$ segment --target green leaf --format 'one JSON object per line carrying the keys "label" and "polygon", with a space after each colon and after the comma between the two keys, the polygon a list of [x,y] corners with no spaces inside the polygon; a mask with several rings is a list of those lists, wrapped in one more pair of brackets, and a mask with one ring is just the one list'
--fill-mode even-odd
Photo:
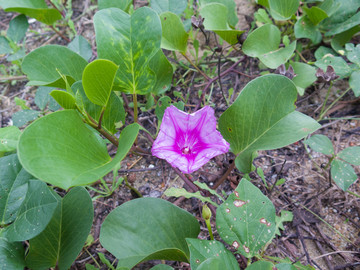
{"label": "green leaf", "polygon": [[328,47],[320,46],[315,52],[314,54],[316,59],[316,60],[320,60],[325,57],[327,56],[325,55],[331,54],[329,55],[334,55],[337,53],[334,50]]}
{"label": "green leaf", "polygon": [[161,124],[164,113],[167,107],[169,107],[171,104],[171,98],[167,96],[163,96],[165,97],[162,97],[158,100],[157,105],[155,109],[155,113],[158,119],[159,123],[159,125]]}
{"label": "green leaf", "polygon": [[48,25],[52,25],[56,21],[61,19],[61,15],[59,11],[55,9],[49,9],[46,4],[44,0],[30,0],[32,1],[24,0],[10,0],[12,1],[4,0],[0,0],[0,6],[7,12],[16,12],[24,14]]}
{"label": "green leaf", "polygon": [[303,95],[305,91],[305,89],[314,83],[317,79],[315,75],[316,74],[316,70],[314,67],[304,63],[296,62],[292,62],[291,65],[293,68],[296,75],[292,80],[295,84],[297,88],[299,95]]}
{"label": "green leaf", "polygon": [[208,185],[204,183],[202,183],[198,181],[194,181],[195,186],[196,185],[202,189],[206,190],[207,191],[211,194],[217,197],[222,201],[225,199],[219,195],[216,191],[208,187]]}
{"label": "green leaf", "polygon": [[26,194],[28,189],[28,181],[33,177],[25,171],[18,160],[16,153],[11,155],[0,158],[0,183],[1,181],[0,190],[0,223],[2,226],[10,223],[14,221],[21,206],[25,199]]}
{"label": "green leaf", "polygon": [[81,36],[76,36],[68,45],[67,47],[71,50],[78,54],[86,60],[88,61],[91,58],[92,54],[92,49],[90,44],[84,37],[80,35]]}
{"label": "green leaf", "polygon": [[2,269],[11,270],[23,270],[25,267],[25,261],[24,259],[25,253],[23,244],[20,242],[11,242],[6,239],[7,238],[0,237],[0,265],[6,268],[2,268]]}
{"label": "green leaf", "polygon": [[360,24],[360,11],[353,16],[347,20],[339,24],[338,24],[329,31],[325,33],[325,36],[330,36],[344,32]]}
{"label": "green leaf", "polygon": [[0,54],[7,54],[12,52],[13,51],[11,47],[10,46],[9,41],[5,38],[7,37],[1,36],[0,37]]}
{"label": "green leaf", "polygon": [[307,16],[314,25],[316,25],[320,23],[323,20],[328,17],[327,13],[322,9],[316,6],[312,6],[311,8],[308,8],[304,6],[303,9]]}
{"label": "green leaf", "polygon": [[259,22],[265,24],[272,24],[272,22],[268,14],[265,9],[259,8],[261,9],[259,9],[254,13],[254,17],[258,23]]}
{"label": "green leaf", "polygon": [[22,127],[23,126],[29,122],[34,120],[38,118],[40,112],[39,111],[31,110],[22,110],[13,114],[12,117],[13,125],[18,127]]}
{"label": "green leaf", "polygon": [[350,76],[349,80],[349,84],[353,91],[355,96],[358,97],[360,96],[360,70],[356,71],[354,71]]}
{"label": "green leaf", "polygon": [[151,0],[150,3],[151,8],[152,8],[159,14],[163,13],[164,12],[169,12],[167,11],[174,13],[178,15],[182,14],[185,10],[187,8],[188,2],[187,0]]}
{"label": "green leaf", "polygon": [[47,46],[40,47],[31,52],[23,59],[22,66],[22,70],[28,77],[30,85],[41,85],[52,86],[65,89],[65,83],[60,74],[65,75],[68,79],[70,86],[75,81],[81,80],[83,71],[88,62],[79,55],[68,48],[57,45],[45,45]]}
{"label": "green leaf", "polygon": [[354,35],[360,31],[360,25],[358,25],[346,31],[336,35],[331,39],[331,47],[338,53],[343,52],[344,50],[344,45],[349,42]]}
{"label": "green leaf", "polygon": [[106,106],[108,102],[113,85],[114,80],[116,73],[119,67],[111,61],[102,59],[98,59],[88,64],[84,70],[83,74],[82,79],[83,86],[85,93],[91,102],[98,105],[102,106]]}
{"label": "green leaf", "polygon": [[289,263],[278,263],[280,264],[276,264],[275,267],[279,270],[297,270],[297,268],[291,264]]}
{"label": "green leaf", "polygon": [[281,210],[280,215],[275,217],[276,224],[276,228],[275,233],[276,235],[281,236],[280,228],[282,230],[284,230],[283,222],[289,222],[293,220],[293,216],[292,212],[284,210]]}
{"label": "green leaf", "polygon": [[217,229],[222,239],[227,243],[232,246],[243,255],[248,258],[256,256],[258,252],[265,244],[273,239],[276,230],[275,219],[275,208],[271,201],[256,187],[247,180],[243,178],[236,189],[221,206],[217,209],[216,216],[216,223]]}
{"label": "green leaf", "polygon": [[57,195],[59,203],[50,222],[44,231],[39,235],[30,241],[29,255],[26,258],[26,265],[32,269],[45,269],[56,266],[60,270],[65,270],[69,268],[81,250],[86,240],[91,228],[93,219],[93,207],[91,198],[86,190],[82,186],[74,188],[62,199]]}
{"label": "green leaf", "polygon": [[[120,122],[125,123],[125,110],[123,106],[123,101],[112,91],[110,94],[109,100],[104,112],[102,120],[102,126],[111,133],[113,134],[117,132],[116,127],[116,123]],[[99,121],[103,107],[92,103],[87,97],[85,93],[81,82],[77,82],[72,85],[73,92],[79,92],[84,106],[86,111],[91,117],[97,121]]]}
{"label": "green leaf", "polygon": [[20,138],[18,149],[20,161],[26,170],[39,179],[66,190],[73,186],[84,185],[94,182],[108,173],[123,159],[130,149],[137,135],[139,129],[138,125],[134,124],[127,127],[122,131],[119,141],[119,147],[116,156],[111,160],[105,144],[101,142],[98,134],[83,123],[81,118],[76,111],[70,110],[65,110],[50,114],[36,121],[26,128]]}
{"label": "green leaf", "polygon": [[131,16],[119,9],[112,8],[101,10],[94,15],[94,22],[98,53],[99,58],[108,59],[114,62],[119,67],[114,84],[116,90],[120,90],[132,94],[146,94],[152,90],[156,81],[156,76],[149,66],[150,59],[159,51],[161,39],[161,22],[156,12],[149,8],[144,7],[136,10]]}
{"label": "green leaf", "polygon": [[25,36],[27,30],[29,25],[27,19],[25,15],[19,15],[10,21],[9,26],[7,32],[7,37],[9,38],[16,43],[20,42]]}
{"label": "green leaf", "polygon": [[236,24],[237,24],[239,19],[238,18],[236,10],[236,6],[235,1],[231,0],[200,0],[200,7],[204,6],[211,3],[217,3],[225,5],[227,9],[227,21],[231,28],[235,28]]}
{"label": "green leaf", "polygon": [[10,126],[6,127],[0,128],[0,153],[3,152],[8,152],[16,150],[17,148],[18,141],[21,134],[21,132],[18,127],[14,126]]}
{"label": "green leaf", "polygon": [[[190,265],[192,270],[200,269],[204,263],[210,259],[219,259],[219,267],[216,267],[213,263],[211,269],[213,270],[220,269],[233,270],[240,269],[237,261],[234,256],[230,251],[226,249],[222,243],[218,241],[214,241],[187,238],[186,240],[188,244],[190,252]],[[205,269],[209,269],[211,268],[202,268]]]}
{"label": "green leaf", "polygon": [[50,94],[50,95],[62,108],[67,109],[75,109],[76,107],[75,102],[76,104],[76,101],[74,97],[72,95],[65,91],[59,90],[53,90]]}
{"label": "green leaf", "polygon": [[320,31],[316,25],[314,25],[312,21],[306,16],[302,16],[295,24],[294,29],[295,37],[299,39],[300,38],[307,38],[311,40],[313,44],[317,44],[321,42],[322,38],[321,32]]}
{"label": "green leaf", "polygon": [[360,70],[360,44],[359,44],[355,46],[355,45],[351,43],[347,43],[345,47],[347,53],[346,54],[347,58],[353,63],[357,65],[359,65],[358,66]]}
{"label": "green leaf", "polygon": [[218,205],[218,204],[214,202],[207,197],[204,197],[199,191],[195,192],[189,192],[183,188],[177,188],[171,187],[164,192],[164,196],[165,195],[169,197],[179,197],[192,198],[196,198],[200,200],[204,203],[209,203],[215,206],[216,208]]}
{"label": "green leaf", "polygon": [[22,110],[26,110],[30,108],[26,105],[26,101],[17,97],[15,97],[14,100],[16,105],[20,107]]}
{"label": "green leaf", "polygon": [[352,147],[348,147],[343,150],[339,153],[338,152],[337,157],[347,162],[356,166],[360,166],[360,146],[356,146]]}
{"label": "green leaf", "polygon": [[299,6],[299,0],[268,0],[270,9],[270,13],[275,20],[286,20],[291,18],[296,12]]}
{"label": "green leaf", "polygon": [[230,27],[228,23],[228,9],[225,5],[218,3],[211,3],[201,7],[200,14],[204,20],[203,24],[206,30],[209,30],[214,32],[227,42],[232,45],[238,43],[238,37],[245,31],[235,30]]}
{"label": "green leaf", "polygon": [[274,69],[283,64],[290,58],[294,51],[296,47],[296,43],[295,41],[288,46],[284,48],[279,48],[281,38],[281,34],[279,29],[274,25],[270,24],[266,24],[251,32],[248,36],[243,45],[243,52],[247,55],[253,57],[257,57],[268,67]]}
{"label": "green leaf", "polygon": [[48,224],[58,204],[58,202],[52,191],[51,192],[45,183],[38,180],[30,180],[28,190],[26,194],[26,197],[21,207],[18,212],[14,223],[7,227],[4,233],[5,237],[10,241],[24,241],[33,238],[42,232]]}
{"label": "green leaf", "polygon": [[51,91],[55,88],[52,87],[40,86],[37,90],[35,96],[35,103],[39,108],[39,109],[43,111],[48,104],[49,111],[50,110],[55,111],[59,109],[60,109],[60,105],[50,96]]}
{"label": "green leaf", "polygon": [[357,180],[357,175],[354,170],[352,166],[346,162],[342,161],[343,160],[334,159],[331,163],[331,175],[333,180],[334,180],[338,187],[345,191]]}
{"label": "green leaf", "polygon": [[334,68],[336,75],[340,76],[340,78],[348,77],[351,73],[351,68],[347,63],[342,57],[338,57],[331,54],[327,54],[321,59],[315,62],[315,65],[320,68],[326,71],[327,67],[327,66],[331,65]]}
{"label": "green leaf", "polygon": [[252,153],[258,150],[267,150],[280,148],[287,145],[295,142],[318,129],[320,126],[315,120],[299,112],[295,111],[294,103],[297,96],[297,90],[293,82],[284,76],[278,75],[265,75],[254,80],[247,84],[241,92],[236,100],[221,116],[219,120],[219,130],[224,137],[230,144],[231,151],[238,156],[235,161],[238,169],[244,173],[251,172]]}
{"label": "green leaf", "polygon": [[99,10],[103,9],[112,8],[118,8],[126,12],[128,12],[130,7],[132,3],[132,0],[120,0],[122,1],[116,0],[98,0],[98,8]]}
{"label": "green leaf", "polygon": [[332,143],[328,137],[324,135],[318,134],[314,135],[309,138],[310,139],[304,140],[304,144],[307,144],[313,151],[322,153],[326,155],[334,155],[334,148]]}
{"label": "green leaf", "polygon": [[266,261],[258,261],[254,263],[247,267],[245,270],[273,270],[274,265],[270,262]]}
{"label": "green leaf", "polygon": [[172,79],[173,75],[173,68],[171,64],[160,48],[157,53],[152,57],[149,63],[149,66],[156,76],[156,82],[151,92],[155,94],[155,95],[159,95],[167,91],[171,86]]}
{"label": "green leaf", "polygon": [[184,53],[186,52],[187,46],[188,34],[184,31],[184,26],[180,18],[175,14],[171,12],[165,12],[160,15],[160,17],[162,28],[162,34],[161,47],[168,50],[177,51]]}
{"label": "green leaf", "polygon": [[[155,259],[162,259],[189,262],[189,251],[186,243],[185,238],[196,238],[200,231],[200,227],[196,218],[184,210],[162,199],[150,198],[142,198],[126,202],[111,212],[106,218],[102,225],[100,233],[100,242],[102,246],[119,259],[118,267],[126,267],[130,268],[143,261]],[[178,225],[181,220],[181,226]]]}
{"label": "green leaf", "polygon": [[155,266],[150,269],[151,270],[172,270],[175,269],[171,267],[171,266],[163,264],[159,264]]}

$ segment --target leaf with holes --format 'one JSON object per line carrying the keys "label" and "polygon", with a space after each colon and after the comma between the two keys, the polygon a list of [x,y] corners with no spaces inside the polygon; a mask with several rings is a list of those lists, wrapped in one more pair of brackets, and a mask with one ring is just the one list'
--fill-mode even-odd
{"label": "leaf with holes", "polygon": [[55,9],[49,9],[44,0],[33,0],[29,1],[19,0],[10,0],[12,1],[4,0],[0,0],[0,6],[7,12],[16,12],[24,14],[48,25],[52,25],[56,21],[61,19],[61,15],[59,11]]}
{"label": "leaf with holes", "polygon": [[[119,259],[118,267],[126,267],[131,268],[143,261],[155,259],[162,259],[189,262],[189,252],[185,238],[196,238],[200,231],[200,227],[196,218],[184,210],[162,199],[150,198],[142,198],[126,202],[111,212],[106,218],[102,225],[100,233],[100,244]],[[181,226],[177,223],[181,220]]]}
{"label": "leaf with holes", "polygon": [[289,79],[280,75],[266,75],[253,80],[245,86],[234,103],[222,114],[219,120],[219,129],[225,140],[229,142],[231,150],[237,157],[235,161],[237,167],[241,172],[246,173],[251,171],[251,166],[254,153],[258,150],[267,150],[280,148],[297,141],[321,127],[315,120],[299,112],[295,111],[294,103],[297,97],[297,89],[293,82]]}
{"label": "leaf with holes", "polygon": [[30,245],[29,252],[26,258],[26,263],[29,268],[34,269],[47,269],[51,267],[55,267],[60,270],[65,270],[69,269],[71,265],[81,250],[89,234],[92,225],[93,217],[93,207],[91,197],[84,187],[75,187],[62,198],[57,195],[58,205],[50,222],[43,232],[36,237],[30,240]]}
{"label": "leaf with holes", "polygon": [[316,152],[318,152],[322,153],[326,155],[334,155],[334,150],[333,145],[329,138],[327,136],[319,134],[318,134],[311,136],[309,139],[305,140],[304,139],[304,144],[307,144],[313,150]]}
{"label": "leaf with holes", "polygon": [[123,159],[130,149],[137,136],[140,127],[136,124],[129,125],[125,128],[120,135],[118,151],[113,159],[109,156],[106,146],[98,134],[93,130],[83,123],[82,119],[76,111],[72,110],[65,110],[53,113],[41,118],[30,125],[26,128],[20,138],[18,149],[19,159],[26,170],[39,179],[59,187],[66,190],[73,186],[84,185],[94,182],[108,173]]}
{"label": "leaf with holes", "polygon": [[293,220],[293,216],[292,212],[284,210],[283,209],[280,213],[280,216],[276,216],[275,221],[276,219],[276,227],[275,234],[279,236],[281,236],[280,228],[282,230],[284,230],[283,222],[289,222]]}
{"label": "leaf with holes", "polygon": [[248,258],[255,257],[260,249],[273,239],[276,228],[275,219],[275,208],[271,201],[256,187],[247,180],[243,178],[236,189],[221,206],[217,209],[216,216],[216,223],[217,229],[222,239],[227,243],[232,246],[243,255]]}
{"label": "leaf with holes", "polygon": [[274,25],[270,24],[266,24],[251,32],[248,36],[243,45],[243,51],[246,55],[259,58],[267,67],[274,69],[288,61],[294,51],[296,47],[296,40],[289,45],[283,48],[279,48],[280,43],[281,39],[281,33],[279,29]]}
{"label": "leaf with holes", "polygon": [[57,45],[46,45],[38,48],[29,53],[24,59],[22,63],[22,70],[28,77],[30,85],[39,85],[52,86],[65,89],[66,87],[65,83],[60,74],[60,73],[67,77],[67,79],[70,85],[74,82],[82,79],[82,74],[84,69],[87,64],[87,61],[79,55],[71,50],[65,47]]}
{"label": "leaf with holes", "polygon": [[23,169],[18,159],[16,154],[13,154],[0,158],[0,222],[2,226],[10,223],[14,221],[21,206],[25,199],[26,194],[28,189],[28,181],[33,177]]}
{"label": "leaf with holes", "polygon": [[18,127],[14,126],[10,126],[6,127],[0,128],[0,153],[3,152],[8,152],[16,150],[17,148],[18,141],[21,134],[21,132]]}
{"label": "leaf with holes", "polygon": [[114,83],[115,89],[134,94],[145,94],[151,92],[156,81],[156,75],[150,67],[149,63],[151,59],[158,51],[160,47],[162,31],[160,19],[155,11],[147,7],[143,7],[136,10],[131,16],[120,9],[112,8],[101,10],[94,15],[94,22],[98,54],[99,58],[107,59],[113,61],[119,68]]}
{"label": "leaf with holes", "polygon": [[352,166],[348,163],[341,160],[335,159],[331,162],[331,174],[332,178],[335,182],[342,190],[346,191],[357,179],[357,175],[354,170]]}
{"label": "leaf with holes", "polygon": [[[193,239],[187,238],[186,240],[188,244],[190,252],[190,265],[192,270],[200,269],[209,269],[203,266],[208,264],[208,262],[211,262],[212,267],[211,269],[217,269],[236,270],[240,269],[237,261],[232,253],[228,250],[225,247],[221,242],[212,240],[212,241],[207,240]],[[213,259],[215,259],[218,267],[214,267]]]}
{"label": "leaf with holes", "polygon": [[204,19],[204,26],[206,30],[209,30],[214,32],[227,42],[232,45],[238,43],[238,37],[245,31],[236,30],[230,27],[228,23],[228,9],[225,5],[218,3],[208,3],[210,4],[203,5],[200,10],[200,14]]}
{"label": "leaf with holes", "polygon": [[0,268],[2,269],[13,270],[23,270],[25,267],[25,259],[24,261],[25,252],[24,248],[23,243],[19,242],[11,242],[6,239],[7,238],[0,237],[0,266],[5,268]]}
{"label": "leaf with holes", "polygon": [[53,192],[45,183],[38,180],[30,180],[28,190],[24,201],[17,214],[15,221],[5,229],[4,236],[10,241],[23,241],[31,239],[41,233],[49,223],[58,204],[58,202]]}

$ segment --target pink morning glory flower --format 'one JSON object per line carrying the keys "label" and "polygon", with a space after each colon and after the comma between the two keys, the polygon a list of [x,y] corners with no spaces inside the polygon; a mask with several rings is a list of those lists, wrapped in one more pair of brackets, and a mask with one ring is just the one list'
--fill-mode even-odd
{"label": "pink morning glory flower", "polygon": [[159,158],[164,159],[174,167],[178,168],[184,173],[188,174],[197,170],[205,164],[212,158],[218,155],[228,152],[229,148],[229,144],[216,129],[216,119],[214,115],[214,111],[211,107],[207,106],[192,114],[188,114],[178,109],[174,106],[170,106],[165,111],[158,136],[153,145],[152,150],[152,154]]}

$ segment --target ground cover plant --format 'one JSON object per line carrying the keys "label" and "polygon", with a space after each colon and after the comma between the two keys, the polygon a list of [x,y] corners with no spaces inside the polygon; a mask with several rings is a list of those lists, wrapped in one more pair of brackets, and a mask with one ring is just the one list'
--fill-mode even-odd
{"label": "ground cover plant", "polygon": [[360,160],[359,112],[360,80],[360,0],[256,0],[160,0],[142,1],[0,0],[1,109],[0,132],[0,269],[298,269],[355,269],[360,266],[360,189],[358,180]]}

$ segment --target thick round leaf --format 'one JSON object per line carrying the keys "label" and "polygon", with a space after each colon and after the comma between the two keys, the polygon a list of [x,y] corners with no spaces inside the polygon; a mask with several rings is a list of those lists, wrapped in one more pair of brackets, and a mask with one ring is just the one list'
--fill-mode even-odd
{"label": "thick round leaf", "polygon": [[21,134],[21,132],[18,127],[14,126],[7,126],[9,127],[0,128],[0,152],[9,152],[17,149],[17,146],[19,138]]}
{"label": "thick round leaf", "polygon": [[356,166],[360,166],[360,146],[356,146],[352,147],[349,147],[343,150],[339,153],[337,155],[339,158],[347,162]]}
{"label": "thick round leaf", "polygon": [[7,239],[0,237],[0,268],[5,270],[23,270],[25,266],[25,262],[24,259],[25,253],[23,245],[21,242],[9,242]]}
{"label": "thick round leaf", "polygon": [[132,4],[132,0],[120,0],[122,1],[116,0],[98,0],[98,8],[99,10],[109,8],[118,8],[125,11],[126,12],[128,12],[131,4]]}
{"label": "thick round leaf", "polygon": [[50,94],[50,95],[62,108],[67,109],[75,109],[76,107],[76,101],[74,97],[69,93],[61,90],[53,90]]}
{"label": "thick round leaf", "polygon": [[225,5],[227,9],[227,21],[230,26],[230,27],[235,28],[235,27],[239,20],[237,16],[236,7],[235,1],[231,0],[200,0],[200,7],[201,7],[210,3],[219,3]]}
{"label": "thick round leaf", "polygon": [[83,87],[86,94],[90,101],[91,101],[95,104],[102,106],[106,106],[108,102],[110,96],[114,81],[115,75],[119,67],[111,61],[102,59],[98,59],[88,64],[84,70],[82,78]]}
{"label": "thick round leaf", "polygon": [[353,16],[345,21],[339,24],[338,24],[329,31],[325,33],[325,36],[329,36],[341,33],[346,31],[360,24],[360,11]]}
{"label": "thick round leaf", "polygon": [[254,257],[263,246],[274,238],[276,226],[275,223],[275,208],[271,201],[255,186],[245,179],[242,179],[233,194],[231,194],[225,202],[217,209],[216,222],[217,229],[222,239],[227,243],[232,246],[247,258]]}
{"label": "thick round leaf", "polygon": [[317,134],[310,137],[310,138],[304,141],[304,143],[310,146],[312,150],[322,153],[326,155],[334,155],[334,150],[333,145],[329,138],[327,136],[319,134]]}
{"label": "thick round leaf", "polygon": [[160,47],[161,37],[161,22],[156,12],[150,8],[144,7],[136,10],[131,16],[119,9],[112,8],[101,10],[94,15],[94,22],[98,53],[99,58],[108,59],[119,65],[119,68],[114,83],[116,89],[129,93],[145,94],[151,91],[156,81],[156,76],[149,66],[150,59],[157,53]]}
{"label": "thick round leaf", "polygon": [[[118,267],[126,267],[131,268],[142,261],[154,259],[160,259],[182,261],[189,261],[189,251],[186,243],[185,238],[196,238],[200,230],[198,222],[191,214],[164,200],[153,198],[142,198],[127,202],[118,207],[109,214],[102,225],[100,233],[100,241],[102,245],[106,249],[119,259]],[[181,220],[181,226],[178,225]]]}
{"label": "thick round leaf", "polygon": [[232,45],[238,43],[238,37],[245,31],[235,30],[230,27],[228,23],[228,10],[226,6],[222,4],[218,3],[211,3],[201,7],[200,14],[204,19],[204,25],[205,29],[212,31],[219,35],[223,39]]}
{"label": "thick round leaf", "polygon": [[4,234],[9,241],[24,241],[34,237],[43,231],[48,224],[58,204],[58,202],[55,196],[45,183],[38,180],[30,180],[27,195],[21,207],[13,224],[7,227]]}
{"label": "thick round leaf", "polygon": [[284,76],[278,75],[266,75],[249,82],[241,92],[236,100],[221,116],[219,120],[219,130],[226,140],[230,143],[231,151],[238,156],[236,159],[236,165],[239,170],[245,173],[251,171],[252,153],[258,150],[267,150],[279,148],[295,142],[318,129],[320,126],[315,120],[299,112],[295,111],[294,103],[297,96],[297,90],[293,82]]}
{"label": "thick round leaf", "polygon": [[14,154],[0,158],[0,224],[3,225],[8,224],[13,221],[16,217],[19,210],[25,198],[28,188],[28,181],[33,177],[25,171],[18,160],[17,156],[18,155]]}
{"label": "thick round leaf", "polygon": [[[102,120],[102,126],[111,133],[113,134],[117,132],[115,124],[121,121],[125,124],[125,110],[123,105],[123,101],[112,91],[110,94],[109,100],[105,109]],[[72,88],[75,93],[79,92],[81,96],[82,102],[84,106],[86,111],[91,117],[97,121],[99,121],[103,107],[95,104],[90,101],[86,95],[83,89],[82,82],[77,82],[72,85]]]}
{"label": "thick round leaf", "polygon": [[60,74],[59,73],[68,77],[68,81],[70,85],[75,81],[81,80],[83,71],[88,62],[79,55],[68,48],[57,45],[48,45],[36,49],[27,55],[22,62],[22,70],[27,75],[31,85],[44,85],[57,87],[65,89],[65,83]]}
{"label": "thick round leaf", "polygon": [[300,38],[306,38],[311,39],[312,43],[317,44],[321,42],[322,38],[321,32],[320,31],[316,25],[314,25],[312,21],[306,16],[302,16],[295,24],[294,29],[295,37],[299,39]]}
{"label": "thick round leaf", "polygon": [[338,54],[340,51],[344,51],[344,45],[350,41],[353,36],[354,35],[360,31],[360,25],[358,25],[346,31],[336,35],[331,39],[331,46]]}
{"label": "thick round leaf", "polygon": [[251,32],[248,36],[243,45],[243,52],[247,55],[253,57],[257,57],[268,67],[274,69],[283,64],[290,58],[294,51],[296,47],[296,42],[291,43],[290,45],[284,48],[279,48],[281,38],[281,34],[279,29],[274,25],[270,24],[266,24]]}
{"label": "thick round leaf", "polygon": [[188,1],[186,0],[152,0],[150,1],[150,5],[157,13],[161,14],[161,13],[169,11],[178,15],[180,15],[186,8],[188,4]]}
{"label": "thick round leaf", "polygon": [[184,26],[180,18],[175,14],[171,12],[165,12],[160,15],[162,30],[162,34],[161,47],[165,49],[175,51],[179,51],[185,53],[187,48],[187,44],[188,34],[184,31]]}
{"label": "thick round leaf", "polygon": [[293,68],[296,75],[292,80],[295,84],[297,88],[299,95],[303,95],[304,93],[306,88],[313,84],[317,79],[315,75],[316,74],[316,70],[314,67],[304,63],[296,62],[290,63]]}
{"label": "thick round leaf", "polygon": [[352,166],[348,163],[341,160],[335,159],[331,162],[331,174],[332,178],[336,183],[338,187],[345,191],[357,180],[357,175],[354,170]]}
{"label": "thick round leaf", "polygon": [[4,0],[0,0],[0,6],[7,12],[16,12],[21,13],[34,18],[39,21],[44,23],[48,25],[52,25],[56,21],[61,19],[61,15],[59,11],[55,9],[49,9],[46,4],[44,0],[10,0],[12,1]]}
{"label": "thick round leaf", "polygon": [[[205,267],[201,265],[204,263],[206,264],[206,261],[212,258],[218,259],[219,260],[217,269],[213,264],[212,270],[218,269],[219,270],[225,269],[228,270],[235,270],[240,269],[237,261],[234,256],[230,251],[226,249],[222,243],[218,241],[214,241],[187,238],[186,240],[188,244],[190,252],[190,264],[192,270],[200,269],[200,267]],[[208,267],[203,269],[209,269]]]}
{"label": "thick round leaf", "polygon": [[315,25],[316,25],[326,18],[328,17],[327,13],[322,9],[316,6],[312,6],[311,8],[307,8],[305,5],[304,7],[302,7],[310,21]]}
{"label": "thick round leaf", "polygon": [[165,92],[170,88],[172,80],[173,74],[173,68],[171,64],[160,48],[157,53],[152,57],[149,63],[149,66],[155,74],[156,76],[156,83],[153,88],[152,91],[155,95],[159,95]]}
{"label": "thick round leaf", "polygon": [[83,57],[84,59],[88,61],[91,58],[92,54],[92,49],[90,44],[84,37],[80,35],[81,36],[76,36],[68,45],[67,47],[71,50]]}
{"label": "thick round leaf", "polygon": [[268,0],[270,9],[270,13],[275,20],[285,20],[289,19],[294,15],[297,10],[299,6],[299,0]]}
{"label": "thick round leaf", "polygon": [[84,124],[77,112],[72,110],[65,110],[50,114],[36,121],[27,127],[20,138],[18,149],[19,153],[19,158],[24,168],[37,178],[66,190],[73,186],[90,184],[109,172],[123,159],[130,149],[137,135],[139,129],[138,125],[131,125],[125,128],[120,136],[118,152],[112,161],[105,145],[94,131]]}
{"label": "thick round leaf", "polygon": [[82,187],[75,187],[62,199],[57,195],[59,203],[49,224],[42,233],[30,241],[30,246],[29,253],[26,259],[26,265],[32,269],[46,269],[57,266],[58,270],[65,270],[69,269],[71,265],[81,250],[90,232],[93,219],[93,207],[91,198],[86,190]]}

